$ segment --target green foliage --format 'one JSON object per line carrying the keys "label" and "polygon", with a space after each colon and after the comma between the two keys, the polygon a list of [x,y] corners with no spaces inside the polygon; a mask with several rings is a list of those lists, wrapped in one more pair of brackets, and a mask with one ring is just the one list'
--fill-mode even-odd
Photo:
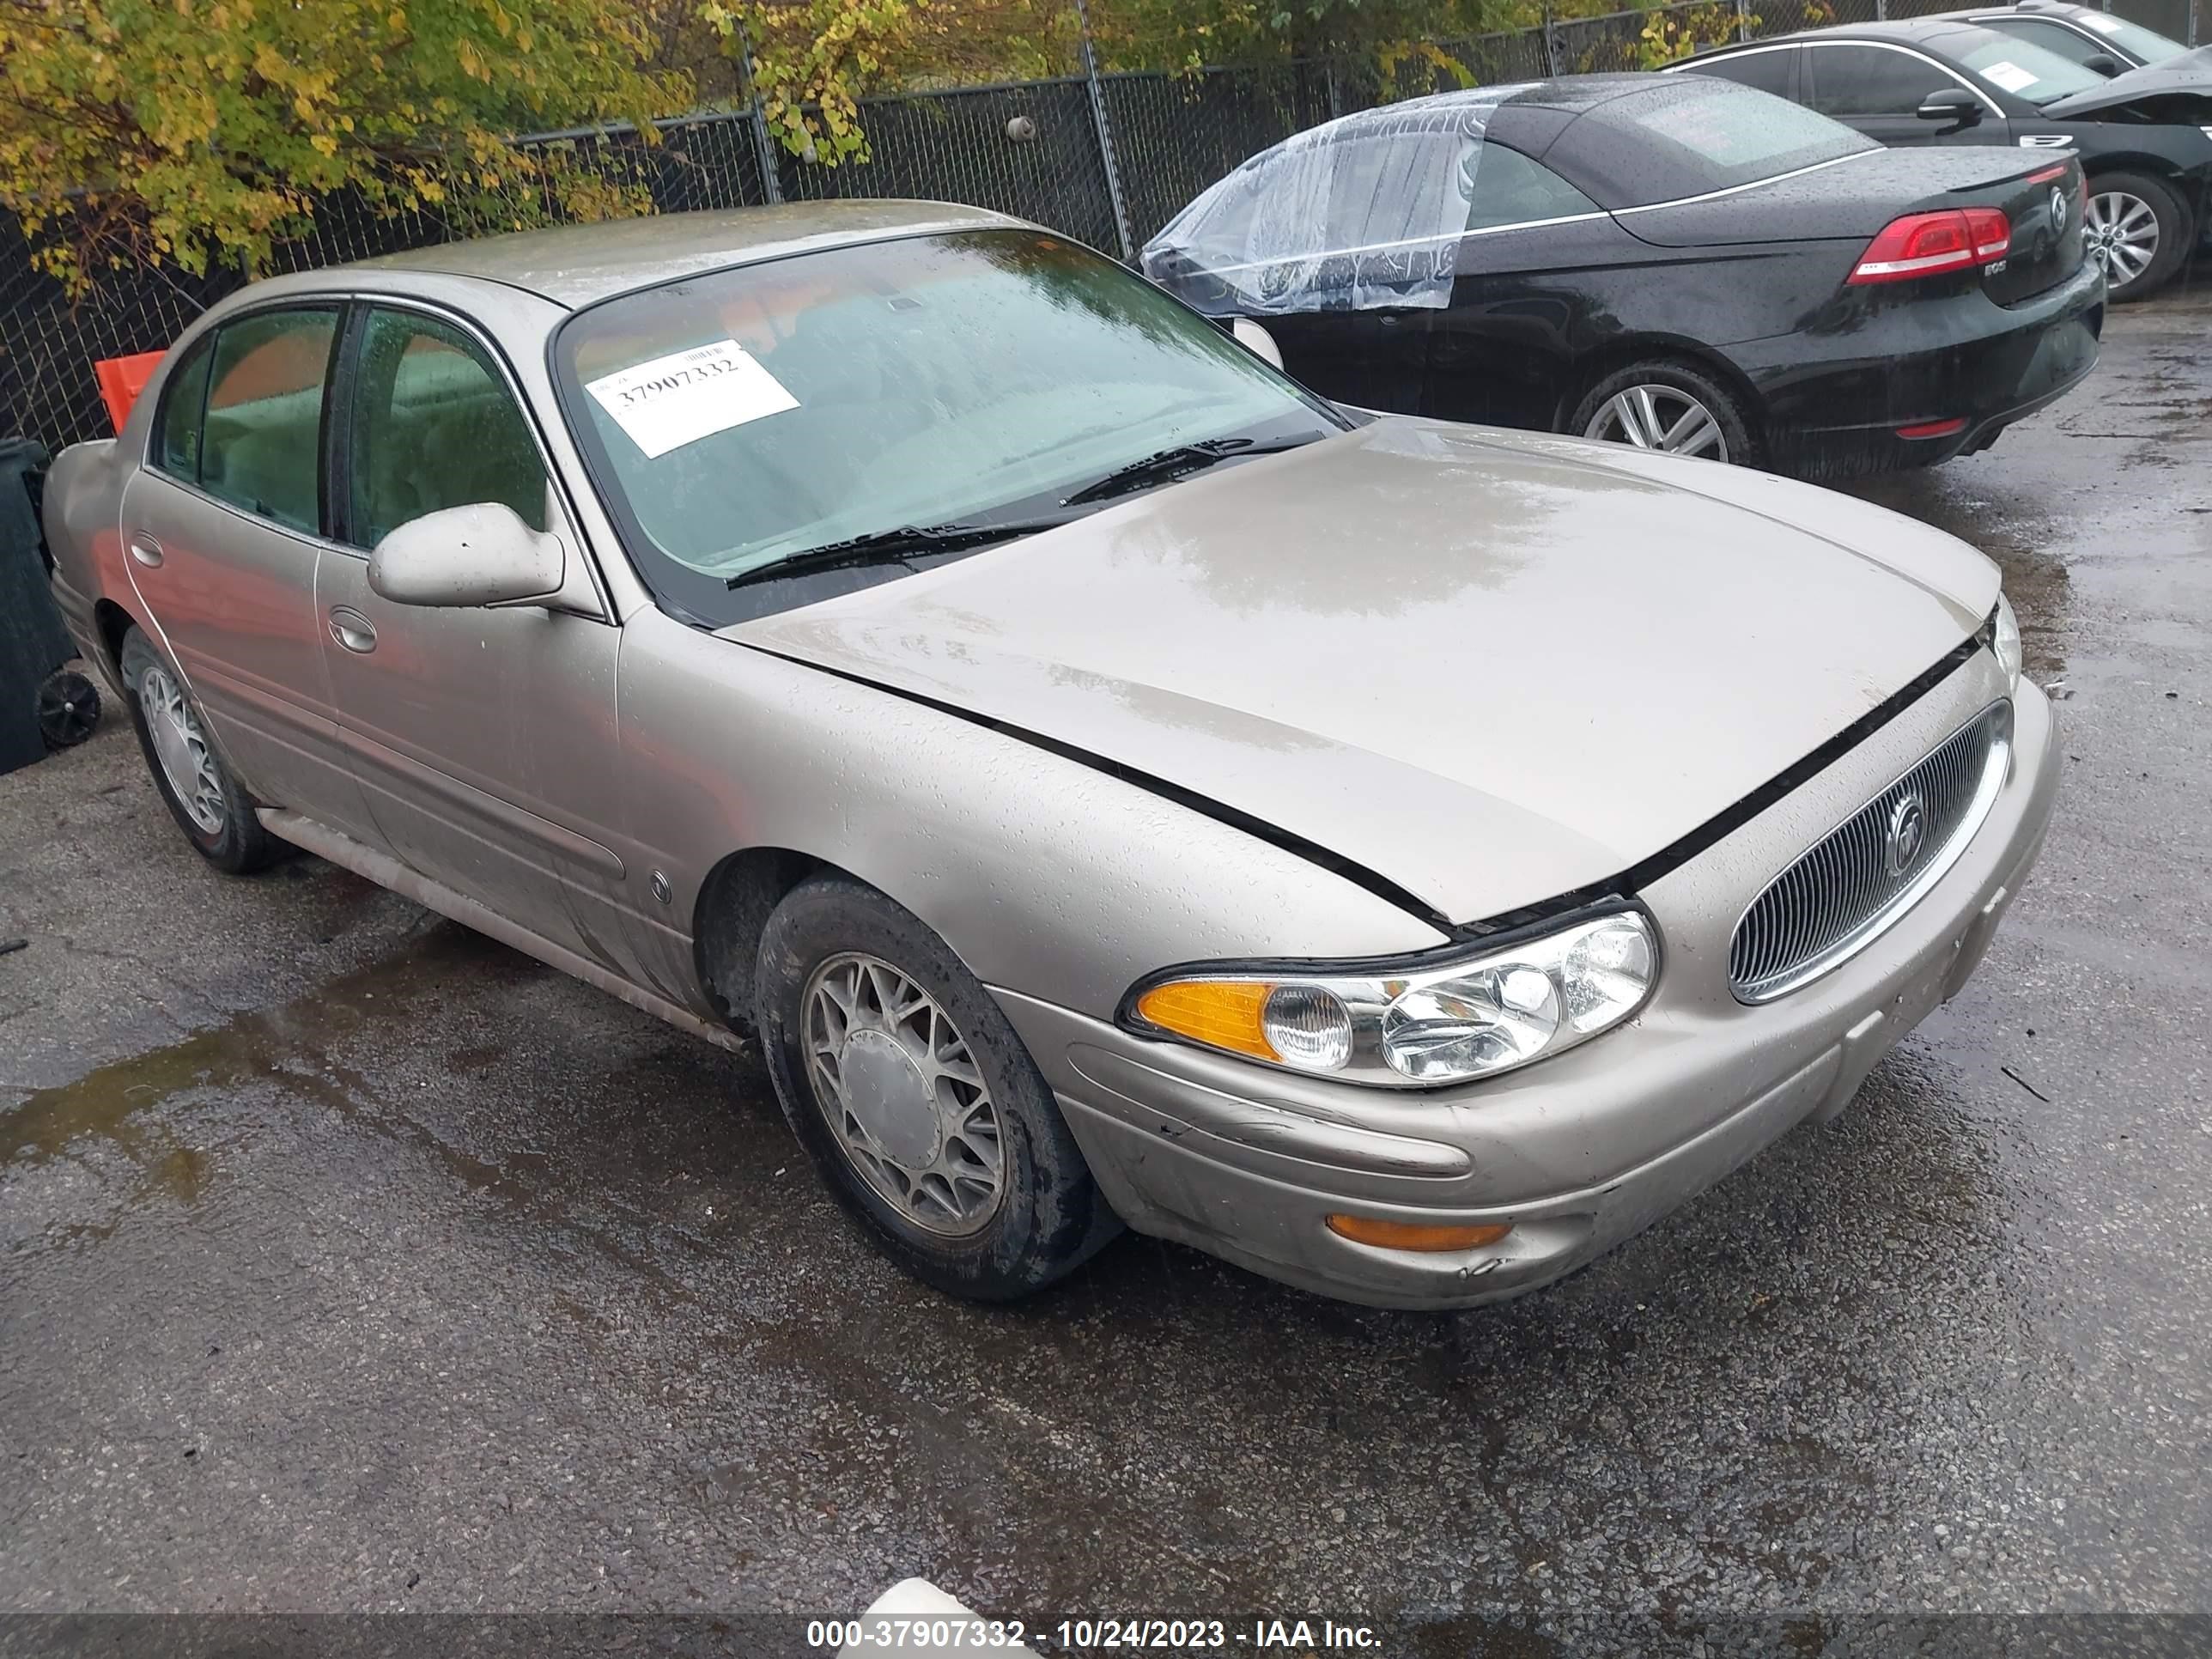
{"label": "green foliage", "polygon": [[723,40],[725,49],[744,63],[770,130],[786,147],[825,166],[870,159],[857,101],[868,93],[918,89],[987,80],[1016,80],[1065,73],[1072,68],[1077,36],[1072,13],[1052,0],[702,0],[698,16]]}
{"label": "green foliage", "polygon": [[[699,15],[749,73],[771,131],[788,149],[824,166],[869,159],[858,100],[870,94],[1066,74],[1080,70],[1080,30],[1072,0],[702,0]],[[1532,23],[1541,15],[1540,0],[1091,0],[1091,36],[1102,69],[1192,72],[1210,65],[1282,68],[1324,58],[1355,61],[1372,71],[1386,97],[1473,83],[1480,76],[1441,41]]]}
{"label": "green foliage", "polygon": [[1635,51],[1634,68],[1654,70],[1688,56],[1700,48],[1731,42],[1759,28],[1760,19],[1755,15],[1740,16],[1733,3],[1717,3],[1676,12],[1654,10],[1642,30]]}
{"label": "green foliage", "polygon": [[426,207],[489,226],[630,211],[637,201],[560,154],[518,149],[510,135],[553,126],[647,118],[683,105],[687,88],[643,66],[653,43],[640,10],[622,0],[0,0],[0,208],[16,213],[51,271],[80,289],[106,266],[161,258],[197,271],[215,262],[263,270],[276,241],[305,230],[318,198],[348,190],[392,212]]}
{"label": "green foliage", "polygon": [[701,17],[741,52],[750,52],[749,72],[770,129],[787,147],[828,164],[870,159],[856,102],[860,92],[896,58],[903,58],[923,6],[915,0],[802,0],[794,4],[723,3],[708,0],[701,8]]}
{"label": "green foliage", "polygon": [[1348,59],[1370,64],[1388,79],[1418,61],[1462,82],[1472,74],[1448,49],[1437,45],[1514,25],[1504,20],[1509,0],[1115,0],[1103,18],[1093,18],[1103,47],[1116,67],[1191,70],[1207,64],[1256,65],[1294,60]]}

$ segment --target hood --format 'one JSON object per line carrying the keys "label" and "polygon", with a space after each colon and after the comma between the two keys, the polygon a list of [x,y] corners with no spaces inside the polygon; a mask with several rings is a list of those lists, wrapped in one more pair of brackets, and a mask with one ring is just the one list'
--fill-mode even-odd
{"label": "hood", "polygon": [[1877,507],[1743,469],[1545,437],[1390,417],[1299,450],[1222,467],[1062,527],[927,572],[723,630],[726,637],[938,701],[1127,766],[1260,819],[1386,877],[1457,922],[1488,917],[1617,875],[1716,816],[1881,703],[1973,633],[1996,601],[1996,568],[1966,544]]}
{"label": "hood", "polygon": [[2040,110],[2043,116],[2067,118],[2087,115],[2148,97],[2193,93],[2212,98],[2212,47],[2204,47],[2152,64],[2130,70],[2094,88],[2055,100]]}

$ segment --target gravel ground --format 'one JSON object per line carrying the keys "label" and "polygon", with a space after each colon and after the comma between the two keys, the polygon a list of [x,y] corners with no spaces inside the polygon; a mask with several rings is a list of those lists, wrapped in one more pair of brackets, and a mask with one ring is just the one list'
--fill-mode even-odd
{"label": "gravel ground", "polygon": [[[1362,1311],[1288,1291],[1178,1248],[1128,1239],[1059,1294],[1019,1311],[957,1306],[910,1285],[839,1221],[751,1067],[313,860],[244,882],[203,868],[169,823],[118,719],[84,747],[0,781],[0,936],[27,939],[0,973],[0,1608],[30,1611],[848,1613],[912,1572],[1002,1618],[1275,1614],[1368,1622],[1391,1654],[1665,1651],[1693,1638],[1808,1653],[1903,1639],[1871,1615],[2008,1615],[1917,1626],[1925,1639],[2026,1647],[2082,1628],[2151,1650],[2203,1651],[2212,1625],[2021,1622],[2013,1614],[2212,1613],[2212,1292],[2211,933],[2212,289],[2118,312],[2090,385],[1977,459],[1858,489],[1983,545],[2004,563],[2037,676],[2064,696],[2066,791],[2047,854],[1976,981],[1887,1060],[1836,1127],[1802,1129],[1711,1194],[1573,1280],[1506,1307],[1440,1318]],[[720,1650],[800,1650],[799,1626],[780,1624]]]}

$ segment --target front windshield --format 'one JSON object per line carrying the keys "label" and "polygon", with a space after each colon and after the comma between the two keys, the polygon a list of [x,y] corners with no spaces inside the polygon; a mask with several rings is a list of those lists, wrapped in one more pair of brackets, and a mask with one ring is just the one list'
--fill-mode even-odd
{"label": "front windshield", "polygon": [[566,404],[601,486],[656,590],[708,622],[729,621],[728,580],[801,553],[892,529],[1036,517],[1091,481],[1168,447],[1234,436],[1264,443],[1339,429],[1343,422],[1219,331],[1121,268],[1059,236],[1010,228],[933,235],[846,246],[744,266],[628,295],[582,311],[560,331],[555,353]]}
{"label": "front windshield", "polygon": [[2179,56],[2191,50],[2185,45],[2142,26],[2106,13],[2077,14],[2078,22],[2098,33],[2145,65],[2161,63]]}
{"label": "front windshield", "polygon": [[1953,50],[1958,62],[1985,81],[2008,93],[2040,106],[2072,94],[2104,87],[2106,79],[2094,70],[2033,43],[1986,29],[1972,31],[1978,39],[1960,42]]}

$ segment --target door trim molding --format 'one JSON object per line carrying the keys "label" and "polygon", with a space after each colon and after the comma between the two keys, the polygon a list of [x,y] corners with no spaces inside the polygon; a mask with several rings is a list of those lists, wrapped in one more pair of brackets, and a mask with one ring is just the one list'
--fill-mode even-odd
{"label": "door trim molding", "polygon": [[612,848],[406,754],[343,723],[342,718],[337,726],[338,745],[356,763],[356,775],[363,788],[392,792],[362,767],[380,769],[505,832],[523,836],[617,883],[626,878],[626,865]]}
{"label": "door trim molding", "polygon": [[256,815],[270,832],[458,923],[471,928],[726,1051],[744,1052],[748,1046],[739,1036],[507,919],[477,902],[410,869],[396,860],[315,820],[281,809],[260,808]]}

